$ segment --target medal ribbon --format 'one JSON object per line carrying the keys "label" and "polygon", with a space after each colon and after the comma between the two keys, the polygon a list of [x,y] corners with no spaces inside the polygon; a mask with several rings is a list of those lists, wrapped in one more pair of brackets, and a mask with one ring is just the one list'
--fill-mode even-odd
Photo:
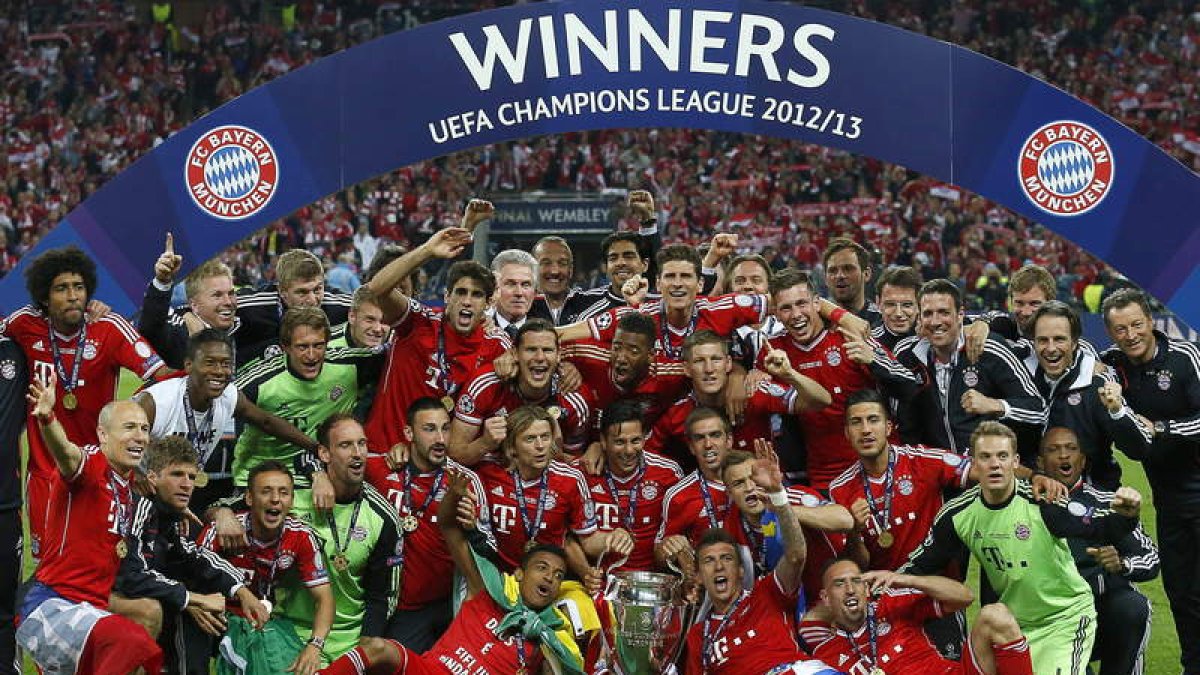
{"label": "medal ribbon", "polygon": [[547,471],[543,471],[540,480],[536,514],[533,523],[530,523],[524,491],[524,484],[518,472],[515,468],[512,472],[514,483],[514,490],[523,527],[527,536],[527,542],[534,542],[540,530],[545,510],[547,491]]}
{"label": "medal ribbon", "polygon": [[[425,515],[435,496],[442,485],[445,469],[439,468],[436,472],[431,486],[427,492],[419,511],[419,518]],[[402,500],[406,515],[413,515],[411,491],[413,479],[418,471],[411,465],[406,465],[404,488]]]}
{"label": "medal ribbon", "polygon": [[[628,509],[622,512],[621,518],[624,529],[632,534],[634,518],[637,505],[639,491],[641,482],[645,474],[645,466],[644,461],[635,476],[629,491]],[[613,474],[606,468],[604,475],[608,488],[619,511],[621,511],[621,504],[620,497]]]}
{"label": "medal ribbon", "polygon": [[58,378],[64,390],[68,393],[72,393],[77,384],[82,363],[84,359],[83,352],[86,345],[87,325],[86,319],[81,325],[77,339],[76,346],[70,377],[68,378],[65,368],[62,363],[62,355],[58,345],[58,340],[52,325],[49,330],[49,340],[51,348],[53,364]]}
{"label": "medal ribbon", "polygon": [[[671,343],[669,322],[667,316],[667,309],[664,299],[663,303],[660,330],[660,338],[664,353],[673,360],[678,361],[682,359],[682,344],[677,350]],[[698,321],[698,307],[693,306],[693,310],[689,325],[682,336],[684,340],[694,332]]]}
{"label": "medal ribbon", "polygon": [[339,556],[344,556],[350,545],[353,531],[357,522],[363,500],[360,496],[355,502],[350,521],[348,527],[344,547],[341,542],[333,510],[329,511],[326,517],[335,546],[335,558]]}
{"label": "medal ribbon", "polygon": [[[197,443],[203,433],[212,431],[212,423],[216,401],[210,401],[210,405],[202,420],[203,428],[199,427],[195,419],[195,411],[191,404],[188,388],[185,384],[183,396],[185,419],[188,429],[187,437],[190,444],[196,449]],[[198,462],[202,471],[205,466],[212,452],[215,448],[215,444],[208,443],[206,448],[200,450],[202,454]]]}
{"label": "medal ribbon", "polygon": [[869,477],[864,466],[860,475],[867,504],[870,511],[880,533],[889,530],[892,507],[894,471],[897,456],[895,451],[889,447],[889,460],[885,473],[882,498],[884,503],[881,511],[875,508],[875,502],[871,489]]}
{"label": "medal ribbon", "polygon": [[[879,666],[878,653],[878,638],[874,603],[868,599],[866,617],[866,626],[870,652],[869,655],[870,667],[875,668]],[[854,652],[856,660],[860,662],[868,656],[862,653],[858,644],[852,633],[840,631],[849,642]]]}
{"label": "medal ribbon", "polygon": [[114,478],[116,477],[110,468],[107,479],[109,488],[116,502],[117,510],[117,527],[119,535],[123,538],[129,534],[132,514],[132,498],[127,483],[123,491]]}
{"label": "medal ribbon", "polygon": [[752,526],[743,515],[740,520],[742,525],[743,531],[751,548],[756,577],[761,577],[765,575],[767,571],[767,536],[760,530]]}
{"label": "medal ribbon", "polygon": [[702,659],[704,672],[709,672],[714,656],[712,652],[716,642],[729,622],[735,615],[743,600],[747,597],[747,593],[743,590],[720,621],[715,630],[710,633],[710,628],[712,624],[711,610],[703,625]]}
{"label": "medal ribbon", "polygon": [[708,484],[702,473],[697,472],[700,492],[706,508],[708,520],[711,528],[718,528],[720,523],[712,497],[709,491]]}
{"label": "medal ribbon", "polygon": [[438,369],[438,378],[442,390],[441,394],[449,396],[454,394],[450,370],[446,356],[445,335],[445,318],[443,315],[443,320],[439,322],[437,334],[438,338],[435,356],[436,365]]}
{"label": "medal ribbon", "polygon": [[279,534],[275,545],[271,564],[267,578],[265,580],[265,584],[260,584],[259,589],[261,593],[258,597],[261,600],[267,600],[272,594],[279,561],[281,557],[281,549],[285,531],[285,527],[281,526]]}

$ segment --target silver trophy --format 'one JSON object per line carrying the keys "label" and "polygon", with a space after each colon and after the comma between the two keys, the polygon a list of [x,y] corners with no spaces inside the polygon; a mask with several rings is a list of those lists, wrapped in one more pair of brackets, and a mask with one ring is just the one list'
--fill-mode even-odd
{"label": "silver trophy", "polygon": [[665,672],[673,672],[673,666],[686,640],[686,635],[695,617],[696,608],[684,600],[681,591],[681,578],[667,574],[635,571],[616,573],[611,579],[607,594],[614,615],[613,642],[610,646],[609,666],[622,675],[660,675]]}

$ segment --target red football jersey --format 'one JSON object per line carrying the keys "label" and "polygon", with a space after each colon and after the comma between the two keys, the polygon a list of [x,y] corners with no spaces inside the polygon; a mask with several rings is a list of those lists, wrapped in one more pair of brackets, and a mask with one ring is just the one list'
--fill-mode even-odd
{"label": "red football jersey", "polygon": [[[960,664],[943,658],[929,640],[923,629],[925,621],[943,616],[939,603],[921,592],[909,589],[891,589],[871,603],[875,607],[878,666],[888,673],[920,673],[932,675],[949,675],[963,672]],[[815,656],[840,671],[853,675],[868,675],[872,673],[870,640],[866,623],[851,635],[826,623],[805,620],[802,631],[807,641],[809,636],[823,634],[827,637],[814,648]]]}
{"label": "red football jersey", "polygon": [[470,380],[461,392],[455,406],[454,417],[463,422],[478,427],[478,435],[483,432],[482,426],[485,420],[494,416],[504,416],[527,403],[547,407],[557,407],[561,413],[557,421],[563,436],[565,450],[574,455],[581,454],[586,447],[594,397],[586,384],[581,384],[578,390],[570,393],[563,393],[552,390],[551,394],[541,401],[526,400],[520,393],[515,381],[503,381],[496,374],[493,367],[487,366]]}
{"label": "red football jersey", "polygon": [[[950,486],[965,487],[971,458],[933,448],[892,445],[891,449],[894,459],[891,512],[887,526],[894,540],[890,547],[881,547],[878,542],[880,522],[868,521],[868,527],[862,538],[870,554],[870,569],[895,570],[907,561],[910,553],[919,547],[931,528],[935,517],[943,503],[943,490]],[[858,499],[865,498],[862,480],[863,468],[857,461],[830,484],[829,491],[832,500],[849,508]],[[873,513],[882,518],[885,502],[884,495],[885,477],[869,478]]]}
{"label": "red football jersey", "polygon": [[660,354],[655,354],[648,373],[645,378],[630,390],[623,389],[613,382],[610,366],[610,349],[593,340],[583,340],[564,347],[564,358],[576,366],[593,393],[596,426],[600,423],[600,413],[610,404],[619,399],[633,399],[645,402],[644,419],[646,429],[679,398],[684,395],[690,386],[690,380],[683,369],[682,362],[671,360]]}
{"label": "red football jersey", "polygon": [[[144,380],[162,366],[162,360],[126,319],[116,314],[110,314],[101,319],[86,322],[86,336],[83,346],[79,344],[80,333],[70,336],[56,335],[62,370],[69,376],[73,373],[77,354],[83,359],[73,393],[78,403],[72,411],[64,405],[65,390],[63,378],[59,377],[56,390],[55,413],[71,441],[80,446],[98,443],[97,422],[100,410],[116,397],[121,368],[129,369]],[[27,305],[9,317],[3,328],[4,333],[20,345],[28,361],[30,377],[46,378],[55,371],[49,319],[39,310]],[[29,448],[29,473],[47,479],[58,472],[36,422],[31,415],[27,421]]]}
{"label": "red football jersey", "polygon": [[664,305],[660,302],[647,303],[636,310],[628,307],[619,307],[587,319],[589,329],[593,338],[605,344],[611,344],[621,315],[627,312],[639,311],[648,315],[654,320],[658,329],[657,350],[671,360],[682,361],[682,347],[684,340],[692,333],[698,330],[710,330],[726,338],[730,338],[739,326],[762,323],[767,316],[768,298],[764,295],[735,294],[706,298],[697,296],[692,320],[689,326],[682,329],[666,325]]}
{"label": "red football jersey", "polygon": [[[420,397],[455,397],[474,372],[484,365],[492,362],[509,348],[508,338],[502,334],[485,333],[481,325],[464,337],[447,325],[443,331],[442,313],[411,299],[408,311],[394,324],[387,362],[365,429],[373,451],[383,453],[402,440],[407,406]],[[439,362],[439,341],[444,349]],[[443,373],[449,377],[444,381]]]}
{"label": "red football jersey", "polygon": [[[247,533],[248,547],[238,554],[223,554],[214,524],[207,525],[198,537],[199,544],[221,555],[242,572],[245,585],[260,599],[274,601],[274,591],[282,579],[292,579],[307,587],[321,586],[330,582],[320,545],[314,532],[303,522],[290,516],[285,517],[279,538],[269,542],[259,541],[251,535],[250,513],[244,512],[236,516]],[[234,599],[227,602],[227,607],[238,616],[245,616],[239,602]]]}
{"label": "red football jersey", "polygon": [[[756,582],[752,590],[743,596],[733,609],[728,620],[721,626],[725,617],[710,614],[693,625],[687,635],[687,675],[710,675],[766,673],[777,666],[810,658],[801,649],[795,636],[794,625],[798,594],[783,592],[776,574],[771,573]],[[710,639],[705,643],[704,634],[707,628]]]}
{"label": "red football jersey", "polygon": [[[771,414],[791,414],[795,408],[798,393],[794,388],[771,381],[761,382],[755,391],[747,400],[743,416],[733,428],[733,449],[754,452],[753,441],[758,438],[772,440]],[[685,423],[688,415],[699,405],[693,392],[677,401],[656,421],[645,443],[646,450],[679,459],[683,464],[695,465],[687,444]]]}
{"label": "red football jersey", "polygon": [[[528,540],[526,525],[533,527],[537,519],[538,505],[542,497],[542,479],[546,483],[543,515],[534,539],[538,542],[562,546],[569,530],[580,536],[587,536],[596,531],[595,505],[588,492],[587,484],[581,472],[561,462],[552,461],[541,478],[530,481],[519,481],[513,472],[492,459],[485,459],[475,468],[486,492],[491,514],[490,525],[497,542],[499,556],[507,573],[518,567]],[[522,490],[525,502],[526,516],[522,517],[515,489]]]}
{"label": "red football jersey", "polygon": [[[651,571],[655,569],[654,548],[662,517],[662,505],[668,490],[683,478],[682,468],[672,460],[652,454],[644,454],[644,470],[624,479],[611,476],[612,486],[608,474],[597,476],[585,474],[591,496],[595,503],[599,532],[609,532],[623,527],[634,537],[635,547],[629,558],[611,571]],[[612,564],[614,560],[604,560],[603,564]],[[616,488],[618,495],[612,495],[612,487]]]}
{"label": "red football jersey", "polygon": [[[721,527],[729,508],[729,504],[724,483],[705,480],[697,470],[689,474],[667,492],[662,504],[662,522],[655,541],[661,541],[667,537],[682,534],[695,544],[704,531],[712,527]],[[711,500],[712,506],[716,513],[710,513],[704,497],[705,489]]]}
{"label": "red football jersey", "polygon": [[[818,597],[822,585],[821,574],[826,562],[840,555],[845,546],[847,536],[842,533],[824,531],[802,527],[806,542],[806,556],[805,565],[802,575],[802,584],[807,598],[813,603]],[[792,506],[812,507],[829,505],[833,503],[818,492],[805,486],[797,485],[785,488]],[[743,524],[741,514],[733,500],[722,526],[741,545],[749,549],[751,542]]]}
{"label": "red football jersey", "polygon": [[[863,389],[876,387],[876,380],[866,366],[850,360],[843,349],[845,338],[837,331],[825,330],[809,345],[799,345],[788,334],[772,338],[768,342],[771,348],[784,350],[796,371],[816,381],[828,390],[832,398],[831,404],[819,410],[798,412],[807,451],[807,469],[810,485],[823,491],[832,480],[848,467],[857,461],[857,456],[844,433],[845,402],[851,393]],[[757,368],[766,371],[762,363],[769,350],[760,351]]]}
{"label": "red football jersey", "polygon": [[35,573],[37,580],[50,587],[67,600],[88,603],[106,610],[121,560],[118,550],[128,551],[123,541],[132,524],[132,495],[127,476],[121,476],[116,473],[99,447],[94,445],[83,448],[83,457],[75,476],[65,478],[56,470],[51,482],[50,495],[40,563]]}
{"label": "red football jersey", "polygon": [[445,634],[421,658],[426,664],[440,666],[437,672],[456,673],[483,673],[506,674],[517,673],[522,663],[518,653],[524,653],[524,672],[532,674],[541,672],[543,657],[539,643],[520,636],[507,635],[502,637],[497,634],[497,627],[507,613],[484,590],[463,604]]}
{"label": "red football jersey", "polygon": [[[401,585],[397,609],[415,609],[449,597],[452,589],[455,567],[438,524],[437,514],[447,486],[447,476],[443,473],[439,479],[438,472],[415,474],[406,492],[406,472],[388,467],[385,455],[368,457],[366,468],[366,480],[382,495],[395,506],[402,521],[410,513],[419,519],[417,529],[412,532],[401,531],[405,563],[401,571]],[[476,473],[448,459],[447,466],[455,468],[469,478],[479,509],[480,522],[486,523],[488,518],[487,497]]]}

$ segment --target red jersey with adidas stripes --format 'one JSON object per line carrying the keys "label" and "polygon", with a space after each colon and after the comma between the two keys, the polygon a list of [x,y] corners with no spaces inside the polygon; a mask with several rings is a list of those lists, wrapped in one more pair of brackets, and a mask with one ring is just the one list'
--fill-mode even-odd
{"label": "red jersey with adidas stripes", "polygon": [[931,675],[947,675],[973,671],[964,669],[962,664],[947,660],[940,655],[923,630],[923,623],[943,615],[940,603],[921,592],[911,589],[890,589],[872,603],[875,607],[877,664],[872,665],[870,637],[866,623],[853,633],[833,628],[830,624],[805,620],[801,627],[801,633],[805,640],[815,645],[814,656],[848,675],[870,675],[876,666],[889,673],[919,673]]}
{"label": "red jersey with adidas stripes", "polygon": [[[656,541],[661,541],[670,536],[683,535],[695,544],[704,531],[712,527],[721,527],[728,512],[730,504],[724,483],[705,479],[697,469],[689,474],[669,490],[663,502],[662,521]],[[712,510],[707,505],[711,502],[705,499],[706,493],[711,501]]]}
{"label": "red jersey with adidas stripes", "polygon": [[582,340],[563,346],[563,359],[575,365],[593,394],[595,425],[599,425],[602,411],[610,404],[619,399],[632,399],[642,402],[644,428],[648,429],[677,399],[684,395],[690,386],[690,380],[684,370],[681,362],[669,359],[660,354],[653,355],[648,374],[632,388],[624,389],[616,384],[613,380],[610,364],[610,347],[595,340]]}
{"label": "red jersey with adidas stripes", "polygon": [[[891,506],[887,524],[871,519],[862,538],[870,554],[870,569],[895,570],[907,561],[910,553],[918,548],[930,530],[936,515],[943,504],[943,490],[949,486],[965,487],[970,466],[970,458],[942,450],[917,446],[894,446],[889,447],[895,459],[891,487]],[[831,499],[848,508],[858,499],[866,499],[862,479],[864,471],[861,463],[856,462],[830,484],[829,491]],[[885,476],[869,478],[872,512],[882,519],[885,508]],[[880,528],[889,529],[894,541],[890,547],[879,546]]]}
{"label": "red jersey with adidas stripes", "polygon": [[548,408],[555,407],[559,409],[558,425],[563,435],[564,449],[571,454],[578,455],[586,448],[594,397],[586,384],[581,384],[577,390],[569,393],[559,392],[553,385],[547,397],[539,401],[527,400],[521,394],[515,381],[500,380],[492,366],[486,366],[471,379],[461,391],[454,410],[455,419],[478,428],[478,433],[482,433],[482,425],[487,418],[505,415],[524,405],[533,404]]}
{"label": "red jersey with adidas stripes", "polygon": [[[790,414],[795,410],[798,393],[795,388],[772,381],[761,382],[755,391],[747,400],[743,415],[733,427],[733,449],[754,452],[754,439],[772,440],[771,414]],[[692,464],[694,460],[688,447],[685,423],[688,416],[699,404],[693,392],[675,402],[655,423],[645,443],[646,450],[669,456],[687,464]]]}
{"label": "red jersey with adidas stripes", "polygon": [[[651,571],[655,569],[654,548],[662,519],[662,506],[668,490],[682,479],[682,469],[673,460],[650,453],[644,453],[643,469],[623,478],[609,475],[607,471],[599,476],[585,474],[589,492],[596,506],[598,531],[610,532],[619,528],[628,530],[635,540],[635,548],[626,561],[612,568],[611,571]],[[602,563],[608,565],[619,561],[606,558]]]}
{"label": "red jersey with adidas stripes", "polygon": [[[686,675],[745,675],[767,673],[777,666],[809,659],[797,642],[794,629],[798,592],[785,592],[773,571],[756,582],[752,590],[744,594],[731,610],[728,618],[710,613],[699,620],[689,631],[686,638],[687,646]],[[710,639],[704,639],[707,630]]]}
{"label": "red jersey with adidas stripes", "polygon": [[387,362],[365,429],[373,453],[383,453],[402,440],[408,406],[420,397],[456,397],[471,375],[503,354],[510,345],[507,336],[485,332],[481,324],[465,337],[443,322],[442,311],[430,308],[411,298],[406,314],[394,323]]}
{"label": "red jersey with adidas stripes", "polygon": [[[526,525],[537,528],[534,538],[537,542],[563,546],[568,530],[582,537],[596,532],[595,505],[591,498],[583,474],[563,462],[552,461],[541,477],[528,481],[521,480],[512,470],[492,459],[485,458],[475,468],[486,493],[491,516],[490,525],[498,546],[498,552],[504,572],[510,572],[518,567],[528,541]],[[524,497],[525,515],[523,520],[516,490],[521,490]],[[539,500],[544,505],[540,524],[537,520]],[[545,497],[542,488],[543,477],[545,481]]]}
{"label": "red jersey with adidas stripes", "polygon": [[739,326],[762,323],[767,317],[768,298],[764,295],[739,294],[735,293],[708,298],[702,297],[696,298],[691,322],[685,327],[669,326],[666,322],[665,306],[659,301],[645,304],[639,308],[619,307],[587,319],[592,338],[606,344],[611,343],[615,334],[619,318],[626,312],[638,311],[648,315],[656,322],[658,337],[656,345],[660,353],[675,361],[681,361],[682,345],[687,336],[698,330],[710,330],[725,338],[730,338]]}

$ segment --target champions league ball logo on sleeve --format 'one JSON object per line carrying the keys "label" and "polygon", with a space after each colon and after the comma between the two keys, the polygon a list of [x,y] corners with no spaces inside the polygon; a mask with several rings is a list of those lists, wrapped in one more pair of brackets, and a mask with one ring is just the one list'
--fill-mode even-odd
{"label": "champions league ball logo on sleeve", "polygon": [[198,139],[189,152],[185,164],[185,180],[188,193],[196,205],[207,214],[218,219],[233,221],[245,219],[259,212],[270,202],[278,187],[279,169],[276,155],[271,145],[257,131],[237,125],[228,125],[213,129]]}
{"label": "champions league ball logo on sleeve", "polygon": [[1108,142],[1091,127],[1078,122],[1064,120],[1046,124],[1027,138],[1020,152],[1018,164],[1019,181],[1026,196],[1038,208],[1052,215],[1069,217],[1083,214],[1095,208],[1110,191],[1114,175],[1113,157]]}

